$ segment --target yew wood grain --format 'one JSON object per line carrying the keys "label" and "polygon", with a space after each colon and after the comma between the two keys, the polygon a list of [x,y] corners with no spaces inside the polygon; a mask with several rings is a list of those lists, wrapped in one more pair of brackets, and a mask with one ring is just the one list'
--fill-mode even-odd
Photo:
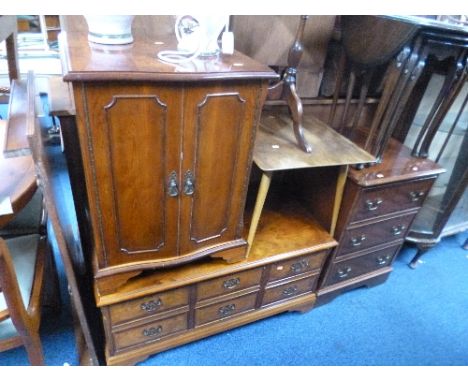
{"label": "yew wood grain", "polygon": [[114,293],[100,293],[97,289],[97,306],[104,306],[132,299],[178,287],[185,286],[211,278],[220,277],[229,277],[238,272],[274,263],[279,266],[278,262],[288,261],[288,263],[280,266],[287,267],[291,258],[296,258],[300,260],[300,256],[314,253],[318,258],[313,260],[309,265],[314,269],[319,268],[324,261],[329,250],[338,244],[313,217],[305,213],[299,204],[285,205],[279,210],[265,209],[250,253],[247,259],[233,264],[228,265],[222,259],[202,260],[197,262],[195,266],[189,264],[170,269],[159,270],[144,277],[138,277],[130,280],[125,284],[116,289]]}
{"label": "yew wood grain", "polygon": [[88,200],[92,201],[91,216],[93,225],[99,229],[95,244],[99,267],[111,266],[128,262],[128,254],[132,254],[132,261],[152,259],[156,251],[159,258],[172,257],[176,251],[178,199],[167,196],[165,189],[170,172],[178,168],[178,156],[171,154],[179,151],[182,128],[179,117],[181,99],[180,93],[170,86],[101,83],[83,85],[75,96],[77,104],[77,122],[85,168],[86,183],[88,187]]}
{"label": "yew wood grain", "polygon": [[[278,75],[263,64],[257,62],[241,53],[236,52],[232,55],[222,55],[215,59],[206,60],[202,58],[178,64],[169,64],[161,61],[156,57],[160,50],[177,49],[177,42],[174,37],[170,42],[168,38],[160,44],[156,44],[147,37],[142,36],[131,44],[116,46],[107,46],[88,42],[87,34],[82,31],[69,31],[62,34],[59,39],[61,47],[61,55],[65,81],[167,81],[176,82],[240,79],[278,79]],[[112,57],[111,62],[108,57]]]}

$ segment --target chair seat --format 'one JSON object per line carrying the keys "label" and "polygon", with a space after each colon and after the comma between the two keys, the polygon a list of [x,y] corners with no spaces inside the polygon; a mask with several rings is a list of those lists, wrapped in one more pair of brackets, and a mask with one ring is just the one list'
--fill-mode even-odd
{"label": "chair seat", "polygon": [[[34,278],[35,267],[37,255],[37,251],[40,238],[41,236],[37,234],[17,237],[5,240],[9,250],[17,278],[22,299],[25,307],[28,307],[32,289]],[[0,323],[0,340],[6,338],[13,336],[17,333],[10,318],[1,322]],[[5,299],[2,292],[0,292],[0,311],[6,310],[7,308]]]}
{"label": "chair seat", "polygon": [[31,199],[23,209],[16,215],[14,219],[5,226],[0,229],[0,236],[5,238],[14,236],[36,234],[40,231],[42,215],[43,197],[42,193],[39,188],[37,190]]}

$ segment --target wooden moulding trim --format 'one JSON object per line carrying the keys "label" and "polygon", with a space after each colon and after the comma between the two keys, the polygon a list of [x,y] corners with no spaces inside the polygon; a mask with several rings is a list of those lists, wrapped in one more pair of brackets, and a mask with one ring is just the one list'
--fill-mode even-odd
{"label": "wooden moulding trim", "polygon": [[389,273],[394,269],[391,267],[384,267],[384,268],[377,270],[373,272],[367,273],[345,281],[343,282],[333,284],[324,288],[319,289],[317,292],[318,297],[323,295],[329,293],[349,287],[351,287],[355,284],[359,284],[378,276]]}
{"label": "wooden moulding trim", "polygon": [[104,290],[96,290],[96,306],[101,307],[122,302],[137,298],[143,297],[147,295],[190,285],[206,280],[233,274],[234,273],[247,270],[298,257],[305,254],[314,253],[318,255],[323,251],[331,249],[337,245],[336,240],[293,252],[283,253],[252,261],[246,260],[226,266],[223,270],[215,271],[211,275],[204,274],[193,277],[183,279],[175,280],[171,283],[166,283],[163,285],[156,283],[150,286],[141,288],[127,292],[115,291],[119,286],[114,287],[114,292],[106,294]]}
{"label": "wooden moulding trim", "polygon": [[[357,178],[353,176],[350,177],[352,181],[364,187],[376,186],[401,181],[411,180],[415,179],[415,173],[409,173],[405,174],[394,176],[393,175],[388,177],[379,179],[379,178],[369,180],[369,179],[360,178],[362,177]],[[432,168],[434,169],[422,170],[417,172],[418,177],[417,180],[425,180],[434,179],[440,174],[445,172],[446,170],[442,168]]]}
{"label": "wooden moulding trim", "polygon": [[270,80],[278,79],[278,75],[273,72],[228,72],[198,73],[182,73],[178,72],[170,73],[138,72],[67,72],[62,79],[65,81],[81,81],[85,82],[92,81],[157,81],[180,82],[190,82],[214,80],[221,80],[225,81],[236,80],[259,80],[263,79]]}
{"label": "wooden moulding trim", "polygon": [[213,254],[219,251],[227,250],[233,248],[247,246],[247,241],[240,239],[218,245],[203,249],[203,250],[177,257],[172,257],[164,259],[141,261],[131,263],[129,262],[122,265],[111,266],[99,269],[96,273],[95,277],[99,279],[105,277],[123,273],[147,270],[163,268],[184,264]]}
{"label": "wooden moulding trim", "polygon": [[140,348],[129,350],[116,355],[110,355],[106,346],[107,366],[115,365],[128,364],[129,360],[142,360],[149,356],[165,350],[197,340],[211,335],[238,327],[254,321],[268,317],[286,311],[303,311],[306,305],[312,308],[316,300],[316,295],[312,293],[283,303],[254,310],[226,320],[219,321],[215,323],[202,326],[178,334],[174,337],[152,343]]}

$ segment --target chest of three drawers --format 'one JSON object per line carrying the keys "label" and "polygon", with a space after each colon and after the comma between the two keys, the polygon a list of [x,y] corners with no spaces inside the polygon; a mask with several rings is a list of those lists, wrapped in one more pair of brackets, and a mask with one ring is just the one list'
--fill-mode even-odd
{"label": "chest of three drawers", "polygon": [[431,160],[412,158],[408,150],[393,140],[384,162],[362,170],[351,169],[348,175],[343,199],[335,233],[335,238],[339,243],[329,258],[322,274],[317,295],[317,306],[328,302],[343,292],[361,286],[372,286],[384,282],[392,270],[392,263],[403,245],[405,237],[418,211],[429,193],[436,178],[443,170]]}

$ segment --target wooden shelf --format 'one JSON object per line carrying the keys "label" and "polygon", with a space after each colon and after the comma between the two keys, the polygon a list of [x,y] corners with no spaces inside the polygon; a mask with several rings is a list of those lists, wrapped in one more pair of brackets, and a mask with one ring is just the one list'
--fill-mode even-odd
{"label": "wooden shelf", "polygon": [[246,260],[232,264],[227,264],[223,259],[208,259],[193,263],[175,268],[158,270],[157,272],[149,272],[130,280],[111,294],[101,296],[97,295],[97,306],[103,306],[194,283],[210,278],[217,277],[283,260],[304,254],[326,250],[334,247],[338,244],[315,219],[306,213],[299,203],[293,202],[282,205],[276,209],[265,207],[252,250]]}
{"label": "wooden shelf", "polygon": [[292,120],[287,111],[271,110],[263,110],[254,151],[254,160],[261,170],[268,172],[304,168],[335,166],[375,162],[375,158],[352,142],[312,115],[305,113],[303,118],[304,134],[306,139],[312,147],[312,153],[307,153],[301,150],[297,145],[292,126]]}
{"label": "wooden shelf", "polygon": [[312,215],[308,213],[300,202],[295,200],[290,200],[284,203],[264,207],[262,214],[249,255],[249,261],[258,261],[267,257],[275,256],[279,259],[285,256],[293,254],[299,255],[318,251],[331,248],[338,244],[323,227],[316,221]]}

